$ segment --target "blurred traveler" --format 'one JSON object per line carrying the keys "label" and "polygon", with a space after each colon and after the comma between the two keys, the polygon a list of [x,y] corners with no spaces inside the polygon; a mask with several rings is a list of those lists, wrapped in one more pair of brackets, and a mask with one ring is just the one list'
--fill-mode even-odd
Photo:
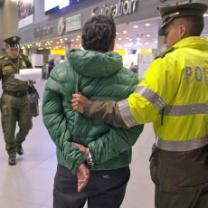
{"label": "blurred traveler", "polygon": [[51,59],[48,63],[48,76],[49,76],[52,70],[55,66],[55,64],[54,59]]}
{"label": "blurred traveler", "polygon": [[[166,52],[152,62],[144,78],[137,87],[135,91],[126,99],[117,103],[108,101],[107,103],[100,101],[95,102],[89,101],[79,94],[75,94],[72,103],[73,107],[91,117],[104,120],[119,127],[133,127],[139,123],[142,124],[149,122],[153,122],[155,133],[157,137],[150,160],[151,162],[150,167],[152,179],[156,185],[155,198],[155,208],[208,208],[208,110],[208,39],[200,36],[204,26],[204,20],[203,16],[207,9],[207,5],[200,3],[189,3],[172,6],[160,7],[160,13],[162,17],[162,23],[159,33],[165,37],[164,40],[168,48]],[[113,151],[110,147],[109,151]]]}
{"label": "blurred traveler", "polygon": [[69,95],[71,99],[73,93],[79,91],[94,99],[100,99],[105,100],[110,98],[114,100],[120,100],[126,98],[136,87],[138,81],[134,73],[122,67],[122,59],[119,55],[112,52],[114,46],[116,35],[116,29],[114,21],[110,17],[102,16],[96,16],[87,21],[83,28],[82,35],[82,45],[85,50],[77,49],[68,50],[67,61],[57,66],[53,69],[46,85],[43,104],[43,114],[44,122],[51,136],[57,147],[58,166],[55,178],[54,187],[54,208],[78,208],[83,207],[87,199],[89,208],[118,208],[122,204],[130,174],[129,165],[131,161],[131,150],[132,146],[136,141],[144,126],[137,126],[130,129],[123,129],[115,128],[102,122],[83,117],[82,115],[74,111],[69,103]]}
{"label": "blurred traveler", "polygon": [[133,63],[135,62],[132,62],[130,66],[130,70],[135,73],[139,72],[138,71],[138,66]]}
{"label": "blurred traveler", "polygon": [[[1,111],[2,127],[6,144],[6,149],[8,153],[9,157],[8,161],[9,165],[16,165],[16,153],[22,156],[23,152],[22,144],[32,126],[32,121],[29,109],[28,101],[27,96],[28,86],[32,83],[28,82],[19,80],[15,78],[15,74],[17,74],[21,68],[31,68],[32,64],[26,56],[20,53],[20,46],[19,42],[21,38],[17,36],[13,36],[4,40],[5,44],[5,55],[0,58],[0,78],[2,79],[2,83],[3,93],[1,99]],[[16,124],[18,121],[19,131],[15,137]]]}

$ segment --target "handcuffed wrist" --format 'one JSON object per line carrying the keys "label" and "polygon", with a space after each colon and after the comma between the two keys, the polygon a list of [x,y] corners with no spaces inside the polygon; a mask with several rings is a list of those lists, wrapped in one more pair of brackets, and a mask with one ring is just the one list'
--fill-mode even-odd
{"label": "handcuffed wrist", "polygon": [[90,169],[91,168],[94,166],[94,161],[91,153],[89,151],[86,155],[86,163]]}

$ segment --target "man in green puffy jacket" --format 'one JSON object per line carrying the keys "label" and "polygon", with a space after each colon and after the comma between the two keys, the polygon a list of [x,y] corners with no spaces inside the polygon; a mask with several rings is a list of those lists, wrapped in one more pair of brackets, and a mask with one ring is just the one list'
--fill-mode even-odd
{"label": "man in green puffy jacket", "polygon": [[111,52],[113,50],[116,36],[116,29],[114,21],[110,18],[105,16],[96,16],[87,21],[83,28],[82,35],[82,46],[86,50],[74,49],[69,50],[67,54],[67,61],[55,67],[51,73],[45,88],[43,106],[43,118],[50,135],[56,146],[57,152],[58,165],[54,183],[54,191],[53,208],[82,208],[87,200],[89,208],[118,208],[122,204],[130,174],[129,167],[131,160],[131,149],[142,131],[143,126],[139,126],[129,129],[116,128],[97,120],[93,120],[85,117],[81,114],[74,111],[69,103],[74,92],[80,92],[94,100],[107,100],[111,99],[118,101],[125,98],[135,90],[138,81],[136,75],[132,72],[122,67],[122,59],[118,54]]}

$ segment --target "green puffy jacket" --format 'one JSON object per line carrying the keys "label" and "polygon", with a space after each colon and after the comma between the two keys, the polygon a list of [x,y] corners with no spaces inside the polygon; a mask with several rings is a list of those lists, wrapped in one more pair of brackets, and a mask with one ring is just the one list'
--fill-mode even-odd
{"label": "green puffy jacket", "polygon": [[97,120],[90,119],[79,113],[73,111],[70,102],[73,93],[80,92],[92,100],[120,100],[126,98],[136,87],[138,81],[134,73],[122,67],[122,58],[113,52],[103,53],[92,51],[85,51],[78,49],[71,49],[67,55],[68,61],[57,66],[53,69],[47,82],[44,94],[43,109],[43,118],[46,126],[52,139],[55,143],[57,148],[57,153],[58,163],[68,168],[75,174],[80,164],[85,161],[85,155],[70,143],[72,141],[89,147],[95,163],[94,170],[111,170],[127,166],[131,161],[131,148],[134,144],[142,131],[143,126],[139,126],[129,129],[122,129],[116,128]]}

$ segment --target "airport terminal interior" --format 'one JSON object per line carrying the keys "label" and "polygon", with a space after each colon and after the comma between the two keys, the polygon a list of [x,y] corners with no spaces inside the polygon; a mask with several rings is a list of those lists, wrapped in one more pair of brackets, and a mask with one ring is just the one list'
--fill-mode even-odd
{"label": "airport terminal interior", "polygon": [[[154,59],[157,56],[165,50],[162,37],[158,36],[158,31],[161,23],[161,19],[157,8],[160,6],[181,4],[189,2],[199,2],[208,4],[208,0],[195,1],[173,0],[0,0],[0,48],[3,49],[5,44],[3,40],[12,36],[17,36],[21,37],[20,43],[21,51],[27,56],[32,63],[35,74],[37,69],[41,69],[41,74],[36,80],[35,86],[40,96],[38,105],[39,111],[39,115],[33,118],[33,126],[23,143],[24,155],[17,155],[16,161],[16,165],[12,166],[8,165],[8,156],[5,150],[5,143],[2,129],[0,127],[0,208],[53,208],[53,188],[54,178],[57,167],[56,148],[43,122],[42,113],[42,104],[45,85],[49,76],[49,69],[51,60],[53,60],[55,66],[65,61],[66,51],[71,48],[82,48],[81,43],[81,31],[85,21],[95,15],[110,15],[114,17],[117,29],[116,34],[115,51],[122,56],[124,68],[135,72],[139,79],[142,79],[149,65]],[[145,125],[144,129],[133,148],[132,162],[130,166],[131,174],[124,200],[121,206],[123,208],[154,208],[154,185],[151,179],[149,169],[149,160],[154,142],[155,136],[151,123]],[[204,13],[205,27],[201,35],[208,38],[208,13]],[[0,50],[0,55],[3,55],[4,50]],[[0,94],[4,93],[1,87]],[[18,132],[18,125],[15,131]]]}

